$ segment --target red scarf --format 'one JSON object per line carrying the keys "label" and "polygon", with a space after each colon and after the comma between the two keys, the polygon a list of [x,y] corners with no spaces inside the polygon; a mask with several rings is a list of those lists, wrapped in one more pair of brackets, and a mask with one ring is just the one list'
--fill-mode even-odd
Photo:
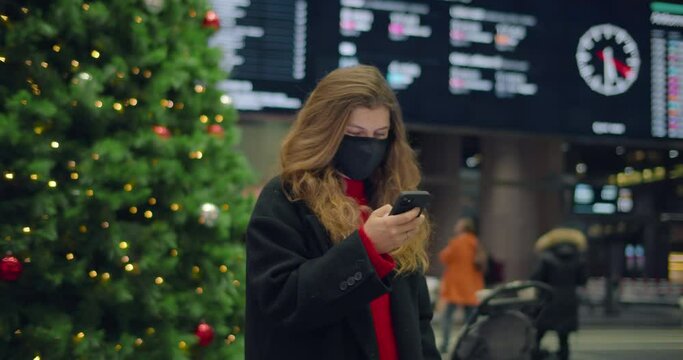
{"label": "red scarf", "polygon": [[[380,360],[398,360],[396,341],[391,318],[390,298],[388,292],[371,301],[370,306],[377,342]],[[367,252],[370,260],[374,267],[379,277],[383,278],[391,272],[395,268],[395,263],[392,257],[387,253],[380,255],[377,251],[362,227],[359,230],[359,234]],[[363,181],[344,178],[346,186],[346,195],[356,200],[359,205],[368,205]],[[367,219],[369,214],[362,212],[362,217],[364,223]]]}

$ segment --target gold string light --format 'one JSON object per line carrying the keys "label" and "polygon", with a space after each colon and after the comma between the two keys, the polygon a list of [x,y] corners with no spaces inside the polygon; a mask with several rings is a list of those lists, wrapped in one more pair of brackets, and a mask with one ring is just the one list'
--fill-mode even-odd
{"label": "gold string light", "polygon": [[61,46],[57,44],[56,44],[52,46],[52,50],[57,53],[59,53],[61,50]]}
{"label": "gold string light", "polygon": [[5,179],[9,180],[13,180],[14,178],[14,173],[9,172],[4,172],[6,173],[4,175]]}

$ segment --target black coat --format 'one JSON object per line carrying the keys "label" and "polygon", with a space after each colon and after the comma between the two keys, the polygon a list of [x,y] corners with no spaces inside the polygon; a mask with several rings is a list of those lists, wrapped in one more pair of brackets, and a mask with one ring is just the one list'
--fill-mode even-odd
{"label": "black coat", "polygon": [[400,359],[412,360],[425,359],[440,359],[430,322],[432,314],[425,276],[416,273],[400,276],[393,273],[380,280],[370,261],[357,231],[333,247],[324,228],[317,218],[302,201],[290,202],[285,196],[279,178],[275,178],[265,186],[258,200],[247,231],[247,274],[245,335],[247,360],[294,359],[332,360],[337,359],[378,359],[377,343],[369,305],[370,301],[385,293],[390,293],[391,315]]}
{"label": "black coat", "polygon": [[576,288],[585,284],[587,279],[586,268],[575,246],[570,244],[559,244],[544,251],[541,256],[540,264],[532,276],[533,280],[541,281],[551,286],[554,290],[553,297],[548,307],[541,312],[538,324],[539,330],[554,330],[564,332],[570,332],[578,329],[578,314],[579,300],[577,295]]}

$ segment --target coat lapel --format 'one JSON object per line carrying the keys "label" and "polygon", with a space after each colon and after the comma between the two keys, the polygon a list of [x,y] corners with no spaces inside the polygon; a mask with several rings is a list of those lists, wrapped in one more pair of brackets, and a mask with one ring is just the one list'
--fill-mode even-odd
{"label": "coat lapel", "polygon": [[391,311],[391,315],[398,353],[400,359],[420,359],[422,356],[420,349],[415,347],[416,339],[418,339],[417,343],[419,344],[421,340],[421,335],[418,331],[420,325],[416,322],[419,315],[416,312],[416,308],[410,301],[416,297],[411,292],[406,278],[400,276],[394,278],[390,295]]}
{"label": "coat lapel", "polygon": [[362,349],[363,353],[365,354],[367,359],[375,360],[379,358],[378,348],[371,312],[368,304],[362,311],[359,311],[347,318],[348,324],[351,331],[355,336]]}

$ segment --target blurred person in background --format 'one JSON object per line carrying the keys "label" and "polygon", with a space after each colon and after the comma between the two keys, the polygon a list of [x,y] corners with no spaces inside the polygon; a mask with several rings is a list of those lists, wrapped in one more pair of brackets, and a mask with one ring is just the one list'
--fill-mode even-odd
{"label": "blurred person in background", "polygon": [[441,353],[448,353],[453,314],[458,308],[462,308],[467,320],[479,302],[476,296],[476,292],[484,288],[484,274],[487,262],[487,257],[476,235],[473,218],[460,218],[454,226],[454,237],[450,239],[448,244],[439,254],[439,258],[445,267],[441,283],[440,294],[440,300],[444,305],[442,321],[442,342],[440,348]]}
{"label": "blurred person in background", "polygon": [[320,81],[307,100],[283,143],[280,155],[281,173],[264,187],[256,204],[247,231],[247,275],[245,339],[247,360],[274,359],[376,359],[385,360],[410,359],[439,359],[431,326],[432,311],[424,273],[427,267],[426,244],[431,230],[418,208],[399,215],[389,215],[394,201],[402,190],[416,190],[421,178],[414,153],[407,141],[399,103],[377,68],[362,65],[332,71]]}
{"label": "blurred person in background", "polygon": [[586,237],[581,231],[569,228],[556,228],[541,236],[535,244],[535,250],[540,256],[539,264],[530,279],[543,282],[551,286],[554,291],[550,304],[541,312],[537,325],[537,354],[536,358],[541,359],[545,355],[540,346],[542,339],[547,331],[556,331],[559,342],[558,359],[563,360],[569,359],[569,333],[578,330],[578,316],[579,298],[577,292],[577,287],[585,285],[587,280],[586,266],[581,255],[587,248]]}

